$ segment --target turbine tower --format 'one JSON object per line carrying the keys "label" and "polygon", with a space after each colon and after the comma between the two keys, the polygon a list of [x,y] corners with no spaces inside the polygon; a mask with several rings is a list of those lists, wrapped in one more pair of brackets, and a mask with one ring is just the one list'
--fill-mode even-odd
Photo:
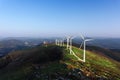
{"label": "turbine tower", "polygon": [[63,41],[62,45],[64,46],[64,39],[61,41]]}
{"label": "turbine tower", "polygon": [[76,38],[72,36],[70,38],[70,54],[74,55],[79,61],[84,61],[80,59],[75,53],[72,49],[72,39]]}
{"label": "turbine tower", "polygon": [[57,46],[58,44],[58,40],[56,38],[55,43]]}
{"label": "turbine tower", "polygon": [[58,47],[60,44],[59,39],[58,41],[57,39]]}
{"label": "turbine tower", "polygon": [[72,42],[73,36],[71,36],[70,38],[69,36],[70,48],[70,54],[72,54]]}
{"label": "turbine tower", "polygon": [[67,50],[69,48],[70,38],[68,35],[67,40]]}
{"label": "turbine tower", "polygon": [[83,43],[84,47],[83,58],[83,62],[87,61],[86,60],[86,42],[93,40],[94,39],[85,39],[85,38],[82,34],[81,37],[83,41],[81,45],[80,46],[81,47],[83,46],[81,46]]}
{"label": "turbine tower", "polygon": [[63,41],[61,39],[60,42],[60,46],[62,46]]}

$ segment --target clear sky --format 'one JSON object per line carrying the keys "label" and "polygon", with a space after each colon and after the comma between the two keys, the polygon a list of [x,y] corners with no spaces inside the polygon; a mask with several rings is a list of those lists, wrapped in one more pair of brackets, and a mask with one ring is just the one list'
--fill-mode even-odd
{"label": "clear sky", "polygon": [[31,37],[50,36],[62,35],[64,36],[69,34],[72,35],[76,35],[80,33],[81,33],[88,36],[103,37],[120,37],[120,0],[0,0],[0,36],[9,37]]}

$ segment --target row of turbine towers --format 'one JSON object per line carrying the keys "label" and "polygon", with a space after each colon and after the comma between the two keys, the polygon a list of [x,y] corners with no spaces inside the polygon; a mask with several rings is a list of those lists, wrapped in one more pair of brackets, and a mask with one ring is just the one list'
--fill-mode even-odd
{"label": "row of turbine towers", "polygon": [[86,62],[86,42],[93,40],[94,39],[87,39],[82,35],[80,35],[82,39],[82,43],[80,45],[80,49],[81,49],[83,45],[83,59],[80,59],[75,53],[72,49],[72,40],[76,37],[71,36],[65,37],[67,38],[62,40],[63,39],[57,39],[55,40],[55,44],[59,46],[64,46],[65,45],[64,42],[66,40],[66,48],[69,49],[70,53],[71,54],[75,56],[79,61]]}

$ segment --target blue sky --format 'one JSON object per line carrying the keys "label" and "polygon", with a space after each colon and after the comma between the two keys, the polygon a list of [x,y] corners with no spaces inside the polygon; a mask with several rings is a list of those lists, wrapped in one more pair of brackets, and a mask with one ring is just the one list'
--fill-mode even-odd
{"label": "blue sky", "polygon": [[48,36],[56,36],[56,35],[60,36],[60,35],[64,36],[69,34],[70,35],[76,35],[80,33],[81,33],[87,36],[96,37],[120,37],[120,0],[0,0],[0,36],[5,37],[38,37],[43,36],[41,37]]}

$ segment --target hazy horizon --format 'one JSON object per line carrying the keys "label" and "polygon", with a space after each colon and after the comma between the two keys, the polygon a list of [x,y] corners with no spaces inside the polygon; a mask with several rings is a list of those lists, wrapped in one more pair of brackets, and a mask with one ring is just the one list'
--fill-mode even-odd
{"label": "hazy horizon", "polygon": [[120,14],[120,0],[0,0],[0,27],[1,25],[0,32],[0,37],[53,37],[71,35],[77,35],[81,33],[86,36],[90,37],[94,37],[113,38],[120,38]]}
{"label": "hazy horizon", "polygon": [[[1,37],[0,35],[0,39],[4,40],[5,39],[46,39],[44,38],[48,39],[46,38],[51,39],[49,38],[53,39],[52,38],[56,39],[59,38],[63,38],[63,39],[67,37],[68,36],[36,36],[38,37],[34,36],[36,37],[32,36],[34,37],[30,36],[32,37],[28,36],[13,36]],[[103,37],[89,36],[84,36],[87,38],[92,38],[96,40],[97,39],[120,39],[120,37]],[[74,39],[80,38],[81,40],[81,37],[79,36],[71,35],[69,36],[74,36]]]}

